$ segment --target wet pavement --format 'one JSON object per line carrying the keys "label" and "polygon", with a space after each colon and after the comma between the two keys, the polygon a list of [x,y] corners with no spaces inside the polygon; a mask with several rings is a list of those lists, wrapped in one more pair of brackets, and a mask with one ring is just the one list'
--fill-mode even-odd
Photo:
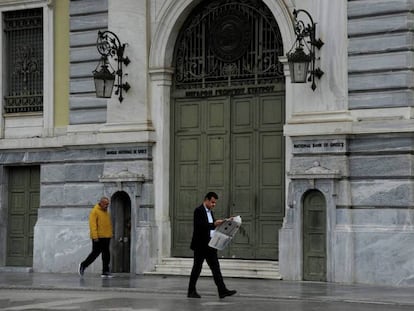
{"label": "wet pavement", "polygon": [[101,279],[99,275],[86,273],[82,279],[76,274],[64,274],[0,272],[0,310],[120,310],[124,311],[139,310],[218,310],[266,310],[351,310],[356,311],[365,310],[414,310],[414,287],[401,287],[339,284],[311,282],[297,282],[277,280],[225,278],[226,286],[239,292],[234,296],[219,300],[212,277],[201,277],[196,287],[202,299],[190,299],[186,297],[188,277],[184,276],[137,275],[119,274],[111,279]]}

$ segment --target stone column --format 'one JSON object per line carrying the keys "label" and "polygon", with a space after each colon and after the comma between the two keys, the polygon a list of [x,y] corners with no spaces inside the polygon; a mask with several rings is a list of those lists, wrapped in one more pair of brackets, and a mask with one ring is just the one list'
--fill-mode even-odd
{"label": "stone column", "polygon": [[152,103],[151,103],[154,126],[157,134],[157,143],[154,147],[153,151],[154,169],[154,177],[155,219],[159,229],[158,252],[158,260],[161,260],[161,258],[170,256],[171,246],[171,227],[169,211],[170,164],[170,110],[171,104],[170,100],[171,82],[173,70],[169,68],[150,68],[149,72],[151,81],[151,95]]}

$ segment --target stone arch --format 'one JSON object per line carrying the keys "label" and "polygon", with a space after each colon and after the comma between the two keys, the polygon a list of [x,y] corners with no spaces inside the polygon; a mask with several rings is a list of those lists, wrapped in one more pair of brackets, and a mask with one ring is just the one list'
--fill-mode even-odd
{"label": "stone arch", "polygon": [[[188,15],[196,5],[202,2],[201,0],[176,0],[165,4],[161,10],[157,28],[155,31],[150,50],[149,63],[149,68],[170,68],[172,62],[174,46],[180,29],[185,20]],[[289,50],[295,40],[295,36],[293,28],[291,11],[295,7],[291,0],[279,0],[275,1],[267,0],[262,0],[269,8],[273,14],[279,26],[283,41],[285,52]]]}
{"label": "stone arch", "polygon": [[[162,258],[171,256],[171,225],[169,212],[170,184],[170,168],[169,157],[164,156],[170,153],[170,113],[172,76],[174,72],[172,65],[175,44],[180,30],[187,17],[191,12],[202,0],[177,0],[175,1],[166,1],[160,10],[155,22],[156,27],[153,33],[149,53],[149,71],[150,81],[149,85],[151,97],[150,105],[153,124],[157,137],[157,143],[153,148],[154,174],[154,210],[158,231],[158,263]],[[261,0],[270,9],[278,24],[282,38],[285,55],[296,39],[292,21],[293,0]],[[289,102],[290,95],[286,93],[286,103]],[[286,60],[282,60],[287,69]],[[285,88],[289,93],[291,88]]]}

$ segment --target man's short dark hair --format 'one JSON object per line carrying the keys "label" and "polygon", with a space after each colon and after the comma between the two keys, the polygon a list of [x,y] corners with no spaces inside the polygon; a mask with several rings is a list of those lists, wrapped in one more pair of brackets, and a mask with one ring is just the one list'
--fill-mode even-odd
{"label": "man's short dark hair", "polygon": [[218,200],[218,196],[217,193],[213,192],[209,192],[205,195],[205,199],[210,200],[211,200],[212,196],[213,197],[217,200]]}

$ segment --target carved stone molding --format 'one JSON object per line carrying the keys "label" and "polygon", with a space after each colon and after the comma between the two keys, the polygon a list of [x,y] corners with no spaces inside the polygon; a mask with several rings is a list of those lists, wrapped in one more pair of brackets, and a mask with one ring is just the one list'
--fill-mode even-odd
{"label": "carved stone molding", "polygon": [[307,169],[303,170],[294,170],[292,171],[287,174],[289,178],[294,179],[340,179],[342,176],[340,170],[332,170],[328,168],[321,166],[319,162],[315,161],[312,166]]}

